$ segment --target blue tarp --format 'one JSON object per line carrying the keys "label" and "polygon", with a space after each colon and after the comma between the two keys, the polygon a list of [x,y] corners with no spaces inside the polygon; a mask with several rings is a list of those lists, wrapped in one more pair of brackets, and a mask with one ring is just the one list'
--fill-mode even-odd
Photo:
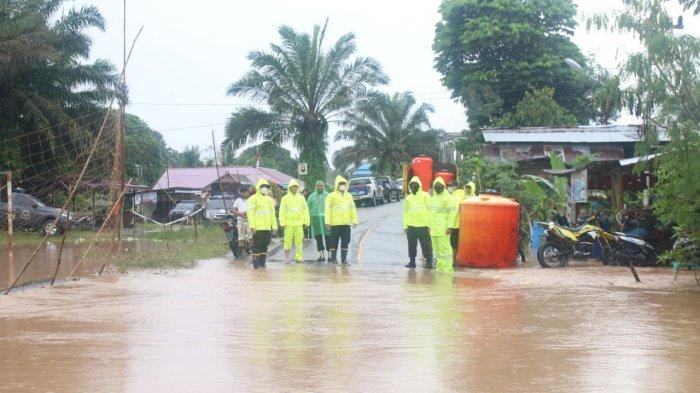
{"label": "blue tarp", "polygon": [[360,164],[362,165],[358,166],[357,170],[351,174],[352,179],[353,178],[370,176],[372,175],[371,168],[371,164]]}

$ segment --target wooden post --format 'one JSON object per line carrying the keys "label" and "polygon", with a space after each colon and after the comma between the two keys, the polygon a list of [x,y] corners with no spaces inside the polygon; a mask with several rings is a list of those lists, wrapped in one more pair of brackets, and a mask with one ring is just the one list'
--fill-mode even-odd
{"label": "wooden post", "polygon": [[0,283],[4,288],[5,283],[9,286],[13,280],[14,272],[14,252],[13,229],[13,210],[12,179],[12,173],[8,171],[5,173],[7,181],[7,197],[8,199],[7,204],[8,242],[8,263],[1,277]]}

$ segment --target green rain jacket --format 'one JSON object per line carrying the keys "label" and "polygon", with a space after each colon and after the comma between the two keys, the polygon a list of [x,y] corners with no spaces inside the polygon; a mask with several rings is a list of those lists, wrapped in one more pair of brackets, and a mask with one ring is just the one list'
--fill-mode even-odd
{"label": "green rain jacket", "polygon": [[256,193],[248,198],[248,204],[247,215],[249,223],[251,229],[276,231],[278,227],[275,215],[275,208],[273,199],[269,196],[261,194],[261,185],[269,185],[269,182],[263,179],[259,179],[256,186]]}
{"label": "green rain jacket", "polygon": [[321,192],[315,191],[308,195],[307,204],[310,215],[310,220],[312,232],[312,236],[326,235],[324,215],[325,213],[325,201],[329,193],[325,189]]}
{"label": "green rain jacket", "polygon": [[[292,194],[289,190],[287,193],[281,200],[280,204],[279,217],[280,225],[285,226],[296,226],[309,225],[309,212],[308,207],[304,198],[298,189],[297,194]],[[299,189],[299,184],[293,178],[288,185],[288,190],[295,186]]]}
{"label": "green rain jacket", "polygon": [[429,203],[430,215],[430,236],[449,236],[446,232],[448,228],[454,228],[454,225],[456,213],[456,205],[453,197],[448,191],[442,178],[438,176],[433,183],[433,187],[437,184],[442,184],[446,189],[440,194],[435,193],[430,199]]}
{"label": "green rain jacket", "polygon": [[416,194],[412,194],[409,187],[409,194],[405,197],[403,205],[403,228],[406,229],[409,227],[428,227],[430,224],[430,211],[428,206],[431,198],[430,195],[422,190],[422,184],[420,179],[416,175],[410,180],[409,184],[416,183],[420,186],[419,190]]}
{"label": "green rain jacket", "polygon": [[465,200],[470,197],[476,197],[475,187],[475,183],[470,181],[464,186],[470,186],[472,191],[467,195],[464,189],[455,190],[453,194],[453,198],[455,199],[456,205],[456,214],[454,228],[459,229],[461,225],[460,214],[460,204]]}
{"label": "green rain jacket", "polygon": [[358,224],[358,218],[355,204],[352,197],[347,190],[342,193],[337,190],[339,183],[344,182],[349,186],[348,181],[341,176],[336,176],[334,191],[328,195],[325,201],[325,216],[326,224],[332,226],[347,225]]}

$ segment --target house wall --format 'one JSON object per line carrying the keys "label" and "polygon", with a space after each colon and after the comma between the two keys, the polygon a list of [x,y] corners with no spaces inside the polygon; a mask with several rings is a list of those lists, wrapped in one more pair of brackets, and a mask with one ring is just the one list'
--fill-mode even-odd
{"label": "house wall", "polygon": [[612,160],[628,158],[626,143],[595,144],[560,144],[538,143],[531,144],[525,143],[486,143],[483,148],[484,157],[489,160],[502,162],[531,160],[533,158],[548,156],[553,152],[562,156],[565,162],[570,163],[579,156],[586,154],[597,155],[599,159],[608,160]]}

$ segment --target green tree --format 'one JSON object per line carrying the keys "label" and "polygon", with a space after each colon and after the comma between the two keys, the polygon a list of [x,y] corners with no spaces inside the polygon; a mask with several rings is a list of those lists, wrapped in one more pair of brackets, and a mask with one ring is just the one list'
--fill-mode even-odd
{"label": "green tree", "polygon": [[566,67],[564,60],[569,57],[581,64],[588,64],[578,47],[569,40],[575,27],[576,6],[569,0],[443,0],[440,9],[442,19],[437,25],[433,48],[437,55],[435,68],[443,75],[442,82],[466,107],[471,128],[495,125],[501,117],[514,112],[527,91],[547,87],[554,88],[554,100],[568,112],[574,115],[578,123],[586,123],[594,117],[594,110],[588,97],[596,85],[586,74]]}
{"label": "green tree", "polygon": [[[700,155],[700,38],[676,31],[675,18],[668,14],[667,6],[674,3],[683,5],[686,10],[693,8],[696,15],[700,9],[700,2],[696,0],[625,0],[623,8],[614,14],[612,19],[607,15],[597,15],[588,20],[589,25],[634,34],[643,46],[643,50],[630,56],[622,65],[622,78],[631,81],[631,86],[623,91],[623,100],[631,112],[643,119],[643,141],[637,144],[638,154],[661,153],[654,161],[656,178],[653,192],[657,196],[654,206],[655,211],[661,218],[675,223],[691,236],[696,244],[700,244]],[[659,144],[659,125],[663,125],[670,142],[664,145]],[[649,168],[642,164],[636,169],[644,170]]]}
{"label": "green tree", "polygon": [[154,185],[164,171],[168,162],[168,149],[161,134],[151,129],[143,120],[136,116],[131,114],[125,114],[124,120],[125,130],[125,156],[126,178],[130,178],[137,182],[148,185]]}
{"label": "green tree", "polygon": [[371,161],[373,170],[396,177],[401,176],[403,164],[408,163],[414,157],[421,154],[436,156],[438,152],[437,133],[430,130],[429,114],[433,112],[433,108],[427,104],[417,105],[414,97],[409,91],[392,95],[376,93],[362,103],[341,122],[343,129],[336,134],[335,141],[351,141],[352,145],[344,147],[334,154],[334,166],[343,171],[353,164],[357,165],[363,161]]}
{"label": "green tree", "polygon": [[104,114],[104,106],[116,85],[117,79],[113,66],[105,60],[89,61],[91,45],[87,30],[93,28],[103,31],[106,23],[96,7],[84,6],[59,13],[65,0],[5,0],[0,3],[0,127],[2,134],[0,141],[0,165],[15,171],[18,178],[26,179],[36,175],[45,180],[76,171],[76,155],[91,142]]}
{"label": "green tree", "polygon": [[298,177],[298,159],[294,158],[289,150],[268,142],[253,146],[243,150],[239,156],[233,160],[233,165],[250,166],[256,166],[258,151],[260,155],[260,166],[276,169],[283,173],[294,177]]}
{"label": "green tree", "polygon": [[272,44],[269,52],[255,51],[249,54],[253,69],[228,88],[228,95],[245,96],[258,102],[267,104],[268,109],[250,106],[235,110],[226,125],[226,138],[223,144],[238,147],[263,139],[278,145],[290,139],[300,153],[300,161],[308,163],[310,178],[325,179],[327,171],[328,128],[330,123],[343,117],[347,111],[363,98],[371,87],[389,82],[378,62],[371,58],[353,57],[356,50],[354,33],[345,34],[328,49],[324,48],[326,27],[315,26],[311,35],[297,32],[285,25],[279,28],[281,44]]}
{"label": "green tree", "polygon": [[182,167],[190,168],[197,167],[201,167],[206,166],[201,156],[201,151],[199,147],[195,145],[193,146],[187,146],[179,155],[179,162]]}
{"label": "green tree", "polygon": [[504,127],[523,127],[546,126],[572,126],[576,124],[577,120],[575,117],[557,103],[554,98],[554,89],[547,87],[530,92],[526,92],[525,96],[517,105],[514,113],[506,115],[500,119],[498,125]]}

